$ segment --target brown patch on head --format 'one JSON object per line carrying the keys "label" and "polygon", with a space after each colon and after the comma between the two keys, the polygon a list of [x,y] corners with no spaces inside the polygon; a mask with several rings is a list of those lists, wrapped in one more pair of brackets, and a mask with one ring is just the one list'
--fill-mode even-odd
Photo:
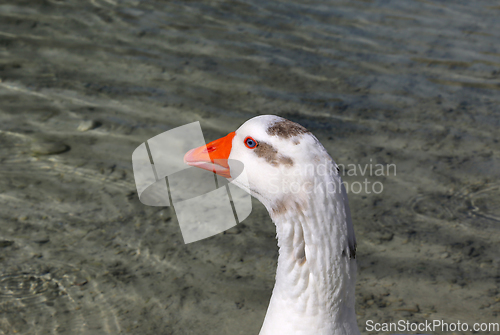
{"label": "brown patch on head", "polygon": [[280,163],[284,164],[288,166],[293,166],[293,161],[290,157],[286,156],[281,156],[280,159]]}
{"label": "brown patch on head", "polygon": [[255,154],[259,157],[264,158],[267,162],[273,166],[285,165],[290,167],[293,166],[293,161],[290,157],[281,155],[278,152],[273,146],[265,142],[258,142],[257,146],[254,150]]}
{"label": "brown patch on head", "polygon": [[267,129],[267,133],[272,136],[278,136],[284,138],[288,138],[297,136],[302,134],[309,133],[307,129],[299,124],[285,119],[282,120],[275,123]]}

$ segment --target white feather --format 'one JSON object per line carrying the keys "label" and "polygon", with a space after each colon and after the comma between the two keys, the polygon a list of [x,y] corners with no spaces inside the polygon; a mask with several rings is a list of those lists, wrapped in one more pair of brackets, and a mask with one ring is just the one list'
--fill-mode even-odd
{"label": "white feather", "polygon": [[[301,133],[291,136],[269,132],[269,128],[281,122],[285,125],[290,125],[289,121],[276,116],[253,117],[236,131],[229,159],[244,162],[249,188],[244,188],[264,204],[276,226],[279,252],[276,282],[260,335],[359,335],[354,307],[356,271],[355,252],[356,245],[347,196],[335,163],[317,139],[311,133]],[[282,163],[271,164],[262,152],[245,146],[244,141],[249,135],[261,145],[271,146],[276,152],[273,157]],[[233,182],[238,186],[238,177]]]}

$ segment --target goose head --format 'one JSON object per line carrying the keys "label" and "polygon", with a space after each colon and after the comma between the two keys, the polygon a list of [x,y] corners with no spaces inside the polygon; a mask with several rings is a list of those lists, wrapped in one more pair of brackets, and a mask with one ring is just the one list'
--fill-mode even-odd
{"label": "goose head", "polygon": [[[356,270],[355,255],[356,245],[346,193],[342,185],[337,166],[314,135],[298,124],[277,116],[265,115],[250,119],[235,131],[220,139],[186,153],[184,160],[187,164],[217,173],[256,197],[267,209],[276,227],[279,251],[275,286],[260,335],[359,335],[354,308],[354,290]],[[243,165],[245,173],[241,173]]]}
{"label": "goose head", "polygon": [[[209,143],[205,146],[190,150],[184,157],[184,161],[189,165],[212,171],[226,178],[258,199],[268,210],[271,216],[282,212],[288,208],[300,206],[306,202],[315,185],[318,175],[325,174],[336,174],[336,166],[324,148],[315,137],[303,126],[283,118],[272,115],[265,115],[252,118],[235,131],[222,138]],[[239,180],[242,165],[244,167],[246,178],[244,182]]]}

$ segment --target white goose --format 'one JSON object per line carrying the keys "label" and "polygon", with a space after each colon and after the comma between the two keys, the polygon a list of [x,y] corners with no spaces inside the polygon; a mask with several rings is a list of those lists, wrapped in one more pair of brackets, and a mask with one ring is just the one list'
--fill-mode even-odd
{"label": "white goose", "polygon": [[[188,152],[184,159],[187,164],[216,172],[244,189],[264,204],[276,226],[279,252],[276,281],[260,335],[359,335],[355,311],[356,244],[346,192],[342,184],[337,166],[316,137],[300,125],[277,116],[266,115],[250,119],[237,130],[220,139]],[[231,178],[232,160],[243,162],[248,180],[248,187]]]}

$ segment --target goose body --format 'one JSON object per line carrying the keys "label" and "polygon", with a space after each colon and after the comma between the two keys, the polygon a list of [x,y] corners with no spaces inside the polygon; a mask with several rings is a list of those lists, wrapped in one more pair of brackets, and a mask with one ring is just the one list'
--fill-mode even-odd
{"label": "goose body", "polygon": [[[260,335],[359,335],[354,307],[356,271],[356,244],[347,197],[336,164],[315,136],[300,125],[277,116],[265,115],[250,119],[234,132],[205,146],[191,150],[185,156],[185,163],[213,171],[225,177],[257,198],[267,209],[276,227],[279,251],[276,281]],[[236,170],[235,161],[244,163],[247,180],[243,183],[238,180],[239,176],[232,176],[230,172]]]}

